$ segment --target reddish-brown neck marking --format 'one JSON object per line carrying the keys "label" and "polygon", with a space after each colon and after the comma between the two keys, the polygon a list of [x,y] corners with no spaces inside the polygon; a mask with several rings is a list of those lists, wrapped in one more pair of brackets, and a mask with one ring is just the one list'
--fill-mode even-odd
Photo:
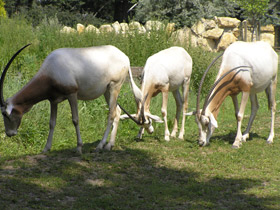
{"label": "reddish-brown neck marking", "polygon": [[214,90],[212,95],[209,100],[211,100],[207,107],[207,110],[211,112],[215,118],[216,120],[218,115],[220,107],[227,96],[229,95],[231,96],[236,95],[241,92],[249,92],[252,85],[251,82],[249,82],[243,79],[241,74],[234,72],[232,72],[220,81],[220,82]]}
{"label": "reddish-brown neck marking", "polygon": [[11,98],[11,101],[13,105],[18,111],[22,113],[22,114],[26,112],[35,104],[41,101],[49,98],[49,94],[51,87],[50,83],[50,79],[46,76],[37,76],[37,75],[29,81],[24,87]]}

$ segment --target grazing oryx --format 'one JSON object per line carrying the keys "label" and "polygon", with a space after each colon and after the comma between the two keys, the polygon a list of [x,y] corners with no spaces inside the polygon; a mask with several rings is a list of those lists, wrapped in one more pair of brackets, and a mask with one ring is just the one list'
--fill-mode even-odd
{"label": "grazing oryx", "polygon": [[[243,141],[244,143],[249,136],[249,132],[259,106],[258,103],[256,94],[265,90],[268,100],[268,106],[271,111],[271,125],[270,134],[267,140],[267,143],[272,143],[274,136],[274,125],[276,106],[275,98],[277,78],[278,56],[269,44],[264,42],[256,42],[252,43],[240,42],[235,42],[226,49],[223,56],[222,62],[216,81],[205,100],[202,112],[199,108],[199,102],[200,92],[198,93],[197,100],[197,111],[192,113],[196,115],[196,119],[199,129],[199,145],[204,146],[209,144],[209,140],[215,128],[217,128],[217,118],[220,107],[226,96],[231,95],[235,109],[235,113],[237,121],[237,133],[233,144],[233,148],[239,148]],[[251,104],[251,113],[247,128],[243,134],[241,132],[241,125],[247,101],[250,96]],[[240,108],[238,106],[238,102],[237,95],[242,91],[242,96]],[[200,90],[203,82],[203,78],[200,85]],[[209,69],[212,64],[207,68]]]}
{"label": "grazing oryx", "polygon": [[110,150],[114,145],[121,110],[117,105],[117,99],[119,92],[128,72],[131,74],[129,58],[122,52],[114,46],[103,46],[84,48],[64,48],[55,50],[48,55],[38,72],[18,93],[4,101],[3,94],[3,85],[6,73],[10,65],[14,59],[28,44],[13,56],[3,71],[0,82],[1,104],[1,109],[4,120],[6,136],[12,136],[17,134],[17,130],[20,124],[23,114],[29,111],[33,105],[43,100],[49,100],[51,107],[50,121],[49,124],[50,128],[48,138],[43,152],[45,152],[51,149],[53,134],[57,116],[57,107],[58,103],[66,99],[69,101],[72,113],[72,120],[76,130],[77,138],[77,151],[81,153],[83,143],[80,134],[77,100],[92,100],[97,98],[104,94],[106,101],[109,106],[108,124],[102,140],[97,147],[97,149],[103,149],[112,126],[113,126],[109,143],[104,148]]}
{"label": "grazing oryx", "polygon": [[[192,70],[192,59],[188,53],[181,47],[171,47],[155,54],[148,58],[143,70],[141,91],[138,95],[134,93],[135,97],[138,102],[138,110],[137,114],[129,115],[122,115],[120,119],[126,119],[129,117],[133,119],[141,127],[137,137],[141,138],[145,128],[148,133],[153,133],[154,129],[152,125],[152,119],[156,122],[162,122],[160,117],[151,114],[149,110],[151,98],[162,92],[162,108],[161,110],[165,125],[165,140],[168,141],[170,140],[170,135],[167,122],[167,114],[168,92],[172,92],[176,102],[176,116],[174,121],[174,125],[171,137],[176,137],[176,133],[178,129],[178,123],[182,109],[183,107],[183,113],[185,114],[187,108],[188,102],[187,98]],[[178,137],[183,140],[184,131],[185,115],[183,116],[181,129]],[[183,100],[179,91],[180,86],[182,86],[183,91]],[[133,90],[135,93],[135,86]]]}

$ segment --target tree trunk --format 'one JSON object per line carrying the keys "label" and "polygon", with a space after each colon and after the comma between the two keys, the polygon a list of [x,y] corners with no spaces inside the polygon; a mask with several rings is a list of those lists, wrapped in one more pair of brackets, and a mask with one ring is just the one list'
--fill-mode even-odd
{"label": "tree trunk", "polygon": [[28,5],[28,9],[31,9],[33,4],[33,1],[35,0],[28,0],[27,7]]}
{"label": "tree trunk", "polygon": [[129,8],[128,9],[129,5],[129,4],[128,0],[115,0],[114,18],[114,20],[120,22],[120,23],[126,21],[124,22],[128,22],[128,16],[127,12]]}

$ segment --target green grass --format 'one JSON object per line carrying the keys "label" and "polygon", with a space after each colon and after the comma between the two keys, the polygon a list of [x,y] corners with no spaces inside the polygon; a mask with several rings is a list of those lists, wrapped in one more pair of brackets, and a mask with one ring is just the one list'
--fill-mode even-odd
{"label": "green grass", "polygon": [[[101,139],[106,126],[108,110],[103,97],[93,101],[79,102],[80,129],[84,143],[82,156],[75,154],[76,142],[75,130],[71,120],[70,108],[67,102],[59,103],[57,124],[54,135],[52,151],[45,154],[40,153],[44,147],[48,135],[49,105],[47,101],[37,104],[24,116],[17,136],[11,138],[5,137],[2,119],[0,123],[0,209],[160,209],[266,209],[271,210],[280,209],[280,161],[279,150],[280,146],[279,135],[280,127],[278,110],[276,115],[275,132],[276,136],[272,145],[268,145],[265,141],[269,134],[270,113],[267,108],[266,97],[264,93],[258,95],[260,107],[250,133],[251,137],[240,149],[231,149],[236,133],[236,122],[231,99],[227,98],[222,106],[218,119],[219,126],[210,140],[210,146],[200,148],[197,143],[198,135],[198,129],[194,117],[187,117],[185,128],[185,140],[173,139],[169,142],[164,142],[164,124],[154,124],[155,132],[149,136],[146,132],[141,142],[135,140],[139,128],[131,121],[120,121],[115,147],[110,151],[94,152],[95,148]],[[38,29],[41,35],[35,34],[22,39],[18,46],[12,49],[7,49],[5,44],[0,48],[2,55],[10,54],[0,60],[1,65],[5,64],[11,54],[28,41],[38,40],[16,60],[8,74],[5,84],[5,97],[11,96],[29,80],[39,67],[44,57],[52,50],[59,47],[71,45],[80,46],[86,46],[85,41],[90,39],[89,35],[80,38],[81,43],[76,43],[77,36],[68,37],[63,41],[62,35],[49,35],[58,32],[49,30],[44,32]],[[132,55],[133,65],[142,65],[148,52],[152,53],[157,44],[146,49],[144,36],[141,49],[134,40],[129,40],[137,50]],[[136,111],[129,84],[125,83],[121,91],[119,102],[132,113]],[[168,109],[168,124],[171,131],[175,112],[175,101],[170,93]],[[151,112],[160,116],[161,95],[152,100]],[[195,110],[196,92],[194,85],[190,93],[189,110]],[[131,49],[125,41],[119,37],[110,37],[112,43],[115,39],[123,41],[118,46],[123,49]],[[250,102],[246,110],[243,125],[243,131],[249,118],[250,108]],[[212,57],[198,49],[191,49],[204,56],[206,64]],[[197,61],[195,69],[203,68],[205,64],[201,61]],[[279,108],[280,89],[278,84],[277,97],[277,104]],[[44,39],[39,37],[45,33],[51,33]],[[137,60],[135,54],[142,58]],[[59,41],[54,43],[55,38]]]}

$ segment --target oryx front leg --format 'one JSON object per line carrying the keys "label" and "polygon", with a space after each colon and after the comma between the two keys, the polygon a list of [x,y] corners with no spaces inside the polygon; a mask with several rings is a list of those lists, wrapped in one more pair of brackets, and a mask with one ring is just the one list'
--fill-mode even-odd
{"label": "oryx front leg", "polygon": [[49,125],[49,133],[48,137],[47,142],[43,151],[44,152],[46,152],[50,150],[51,149],[53,136],[54,130],[56,124],[57,112],[57,103],[50,102],[51,110]]}
{"label": "oryx front leg", "polygon": [[233,148],[239,148],[241,146],[242,142],[241,140],[242,136],[241,127],[244,114],[246,105],[250,94],[249,92],[243,92],[242,95],[241,103],[239,111],[237,117],[237,132],[234,143],[233,144]]}
{"label": "oryx front leg", "polygon": [[71,95],[68,98],[69,103],[71,108],[72,116],[72,121],[75,127],[77,139],[77,152],[80,154],[82,154],[82,147],[83,143],[81,138],[79,124],[78,106],[77,99],[77,95],[76,93]]}
{"label": "oryx front leg", "polygon": [[144,127],[140,127],[137,137],[137,139],[142,139],[143,133],[144,135],[144,129],[145,131]]}
{"label": "oryx front leg", "polygon": [[165,135],[164,139],[167,141],[169,141],[170,140],[169,135],[170,137],[170,133],[168,127],[167,116],[167,112],[168,96],[168,90],[166,91],[162,91],[162,108],[161,110],[164,121],[165,127]]}

